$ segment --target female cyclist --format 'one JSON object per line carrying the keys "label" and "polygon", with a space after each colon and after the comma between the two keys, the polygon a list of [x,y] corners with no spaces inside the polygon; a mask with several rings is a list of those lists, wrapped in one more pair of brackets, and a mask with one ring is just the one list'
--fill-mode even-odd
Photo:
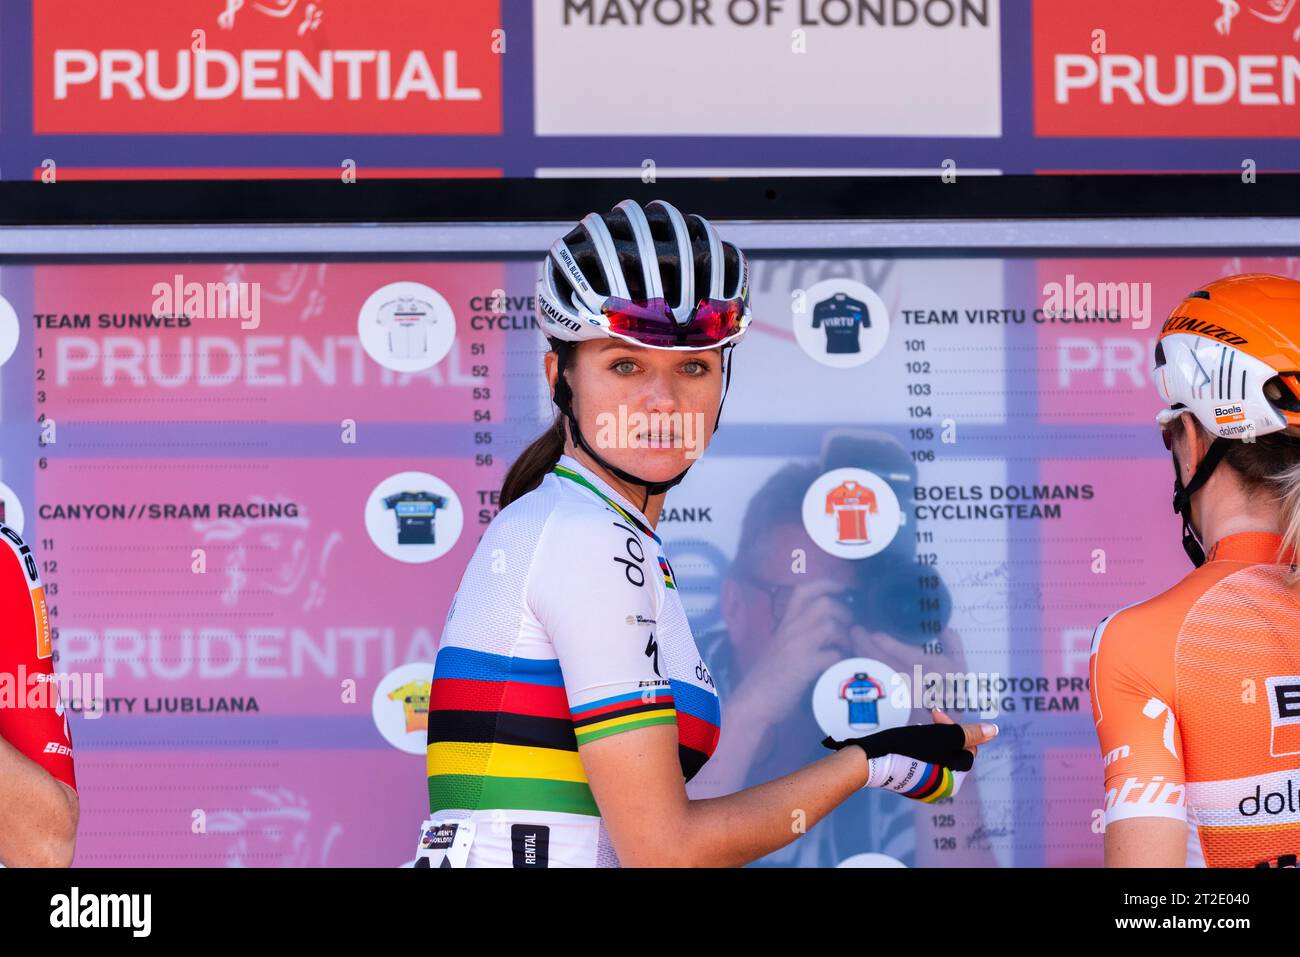
{"label": "female cyclist", "polygon": [[1174,507],[1184,521],[1184,548],[1197,569],[1167,592],[1107,616],[1094,632],[1090,659],[1092,704],[1105,770],[1105,861],[1108,866],[1294,866],[1300,849],[1300,596],[1295,558],[1300,541],[1300,326],[1300,282],[1268,275],[1240,275],[1213,282],[1190,294],[1165,322],[1154,349],[1158,389],[1169,405],[1156,416],[1175,467]]}
{"label": "female cyclist", "polygon": [[503,484],[502,509],[481,539],[452,602],[436,662],[429,717],[428,782],[436,843],[446,852],[439,866],[580,866],[743,865],[787,844],[863,785],[886,787],[926,800],[954,792],[978,745],[997,732],[993,726],[960,727],[936,712],[936,725],[898,728],[852,742],[828,742],[838,751],[776,781],[714,799],[689,801],[684,785],[713,753],[719,735],[720,708],[712,676],[696,648],[656,526],[667,490],[679,483],[718,425],[731,351],[751,322],[746,257],[700,216],[685,217],[669,203],[624,201],[604,216],[593,213],[551,247],[538,283],[538,312],[551,347],[544,368],[560,416],[516,461]]}

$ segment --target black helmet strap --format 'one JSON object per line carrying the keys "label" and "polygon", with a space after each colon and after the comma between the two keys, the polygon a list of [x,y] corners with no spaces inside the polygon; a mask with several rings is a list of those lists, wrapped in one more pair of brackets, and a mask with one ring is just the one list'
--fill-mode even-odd
{"label": "black helmet strap", "polygon": [[1198,568],[1205,564],[1206,557],[1203,546],[1192,529],[1191,516],[1191,498],[1210,477],[1229,448],[1229,440],[1215,437],[1188,484],[1184,486],[1181,479],[1181,472],[1176,453],[1173,458],[1175,472],[1173,506],[1174,511],[1182,516],[1183,523],[1183,547],[1190,560]]}

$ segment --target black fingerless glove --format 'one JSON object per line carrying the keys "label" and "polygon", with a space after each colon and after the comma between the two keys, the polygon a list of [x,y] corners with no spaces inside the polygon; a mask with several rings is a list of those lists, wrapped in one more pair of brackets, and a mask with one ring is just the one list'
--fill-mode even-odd
{"label": "black fingerless glove", "polygon": [[947,768],[954,771],[968,771],[973,767],[974,755],[965,748],[965,733],[959,724],[930,724],[891,728],[868,736],[838,741],[828,736],[821,743],[826,747],[835,751],[851,745],[861,747],[869,759],[882,757],[888,754],[900,754]]}

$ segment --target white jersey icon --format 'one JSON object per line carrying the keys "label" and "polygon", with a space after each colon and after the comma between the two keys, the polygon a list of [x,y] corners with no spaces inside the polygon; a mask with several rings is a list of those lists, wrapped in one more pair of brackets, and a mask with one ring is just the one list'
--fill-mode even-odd
{"label": "white jersey icon", "polygon": [[419,358],[427,355],[430,350],[432,331],[436,323],[433,305],[422,300],[411,298],[399,298],[381,305],[377,313],[377,321],[388,333],[387,345],[390,357],[398,359]]}

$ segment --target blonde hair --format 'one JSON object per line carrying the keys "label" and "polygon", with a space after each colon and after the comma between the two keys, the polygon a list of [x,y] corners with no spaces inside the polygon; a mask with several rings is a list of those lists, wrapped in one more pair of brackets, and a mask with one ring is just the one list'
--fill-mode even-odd
{"label": "blonde hair", "polygon": [[[1282,537],[1282,555],[1292,551],[1300,555],[1300,462],[1277,474],[1271,482],[1280,489],[1279,501],[1281,512],[1280,530]],[[1300,566],[1292,564],[1286,579],[1288,586],[1294,586],[1300,583]]]}
{"label": "blonde hair", "polygon": [[[1259,437],[1253,442],[1231,440],[1223,461],[1233,469],[1248,494],[1266,495],[1280,507],[1279,532],[1282,538],[1280,554],[1284,555],[1293,549],[1300,553],[1300,438],[1284,432],[1276,432]],[[1286,577],[1288,586],[1300,586],[1300,566],[1292,565]],[[1194,423],[1207,444],[1215,438],[1192,415],[1183,416]]]}

